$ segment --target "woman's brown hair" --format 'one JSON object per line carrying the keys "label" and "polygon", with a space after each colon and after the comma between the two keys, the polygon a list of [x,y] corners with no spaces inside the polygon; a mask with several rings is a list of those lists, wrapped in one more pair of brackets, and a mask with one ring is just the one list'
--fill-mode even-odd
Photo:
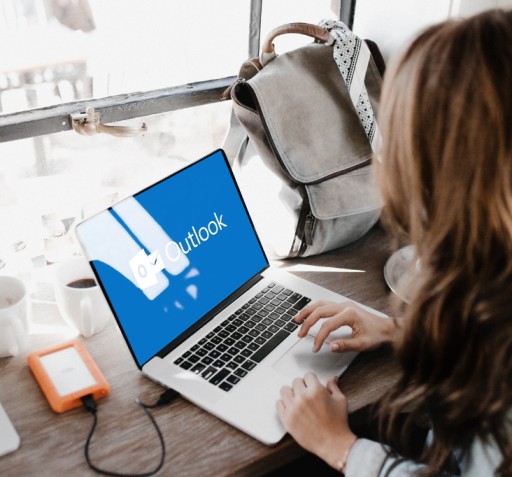
{"label": "woman's brown hair", "polygon": [[[382,427],[392,443],[403,442],[410,424],[420,415],[428,414],[434,431],[433,443],[420,458],[427,464],[425,475],[437,475],[448,466],[453,451],[460,448],[468,454],[473,439],[479,438],[486,442],[495,441],[504,457],[498,471],[505,476],[512,476],[511,426],[507,417],[512,408],[512,11],[492,10],[464,20],[453,20],[431,27],[420,35],[386,72],[379,118],[383,137],[380,164],[377,169],[390,231],[414,244],[421,264],[421,271],[411,285],[409,304],[403,307],[403,333],[396,349],[402,372],[398,382],[382,401],[380,411]],[[397,415],[411,407],[415,409],[409,416],[405,426],[398,427]]]}

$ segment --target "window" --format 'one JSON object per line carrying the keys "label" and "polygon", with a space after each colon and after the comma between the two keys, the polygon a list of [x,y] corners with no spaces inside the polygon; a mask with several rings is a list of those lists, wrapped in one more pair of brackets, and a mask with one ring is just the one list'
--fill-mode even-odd
{"label": "window", "polygon": [[[0,62],[0,212],[0,272],[32,276],[34,269],[79,253],[73,238],[74,224],[220,146],[229,124],[231,107],[228,101],[219,101],[222,91],[233,82],[242,61],[258,53],[260,37],[277,25],[291,21],[317,22],[323,18],[341,17],[349,24],[355,2],[328,0],[290,2],[285,0],[155,0],[148,2],[140,0],[3,0],[0,5],[0,34],[4,52]],[[85,112],[86,107],[93,107],[101,116],[101,122],[138,127],[143,121],[149,129],[143,136],[123,138],[108,135],[80,136],[71,130],[70,114]],[[282,50],[310,40],[302,38],[292,38],[275,44]]]}

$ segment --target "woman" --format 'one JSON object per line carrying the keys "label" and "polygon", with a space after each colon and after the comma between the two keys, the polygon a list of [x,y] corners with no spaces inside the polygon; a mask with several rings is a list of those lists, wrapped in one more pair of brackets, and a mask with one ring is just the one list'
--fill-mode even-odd
{"label": "woman", "polygon": [[[512,11],[489,11],[466,20],[444,22],[423,32],[387,71],[379,117],[383,135],[382,162],[376,164],[390,232],[414,245],[422,268],[408,294],[410,303],[401,310],[402,319],[382,319],[355,306],[323,302],[310,305],[297,316],[302,337],[320,319],[325,320],[314,345],[317,350],[331,331],[345,324],[353,328],[352,338],[331,343],[331,351],[368,350],[388,342],[394,345],[401,368],[401,377],[380,404],[379,421],[387,446],[356,436],[348,426],[346,400],[333,379],[325,388],[312,373],[283,388],[276,408],[285,427],[299,444],[348,476],[379,476],[438,475],[453,472],[454,456],[463,476],[512,475],[512,433],[509,410],[512,406]],[[432,428],[429,443],[417,461],[409,460],[407,428],[421,416],[427,415]],[[398,415],[413,408],[404,425]]]}

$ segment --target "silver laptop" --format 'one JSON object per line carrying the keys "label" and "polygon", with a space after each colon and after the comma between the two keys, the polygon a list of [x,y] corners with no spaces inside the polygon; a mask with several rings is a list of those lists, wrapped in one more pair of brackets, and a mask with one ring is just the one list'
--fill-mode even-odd
{"label": "silver laptop", "polygon": [[[326,343],[318,353],[312,353],[313,338],[320,324],[304,339],[297,338],[297,326],[292,319],[307,303],[321,299],[344,301],[345,297],[270,266],[223,151],[217,151],[79,224],[76,233],[137,365],[147,377],[179,392],[185,398],[267,445],[276,444],[286,433],[275,413],[280,387],[311,370],[325,383],[330,377],[343,373],[356,353],[331,354]],[[327,341],[350,333],[350,328],[341,328]]]}

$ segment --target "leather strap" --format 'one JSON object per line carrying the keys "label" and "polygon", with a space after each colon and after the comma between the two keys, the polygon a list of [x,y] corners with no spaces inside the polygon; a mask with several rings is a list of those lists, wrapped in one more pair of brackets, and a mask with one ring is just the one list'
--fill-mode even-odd
{"label": "leather strap", "polygon": [[277,36],[290,33],[301,34],[312,37],[319,42],[330,44],[333,40],[328,31],[323,27],[313,24],[296,22],[298,23],[290,23],[279,26],[272,30],[267,36],[262,46],[262,53],[269,56],[275,52],[274,48],[273,41]]}

